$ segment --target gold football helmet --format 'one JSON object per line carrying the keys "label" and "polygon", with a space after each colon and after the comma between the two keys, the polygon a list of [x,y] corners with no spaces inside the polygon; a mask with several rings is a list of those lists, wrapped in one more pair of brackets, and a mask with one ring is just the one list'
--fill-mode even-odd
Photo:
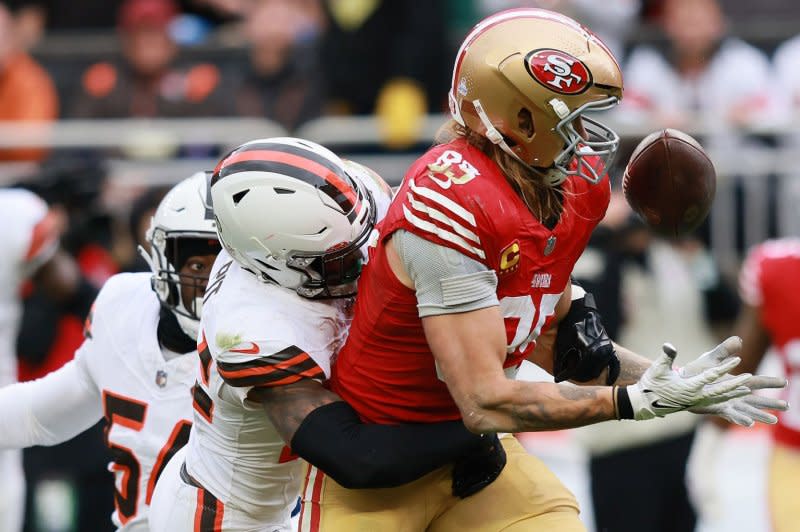
{"label": "gold football helmet", "polygon": [[451,113],[456,122],[484,136],[520,161],[539,170],[553,184],[561,183],[568,175],[577,175],[595,183],[599,181],[613,158],[620,140],[614,131],[584,114],[609,109],[618,103],[623,93],[622,73],[612,53],[593,33],[570,18],[547,10],[527,8],[504,11],[488,17],[475,26],[461,46],[456,59],[449,98]]}

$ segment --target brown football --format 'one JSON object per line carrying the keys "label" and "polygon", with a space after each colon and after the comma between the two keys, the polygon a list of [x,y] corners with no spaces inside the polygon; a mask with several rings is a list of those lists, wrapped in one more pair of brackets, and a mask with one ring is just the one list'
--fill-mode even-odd
{"label": "brown football", "polygon": [[695,230],[708,215],[715,195],[716,185],[716,175],[714,166],[701,145],[689,135],[674,129],[664,129],[650,134],[642,140],[634,150],[626,167],[623,178],[623,192],[631,208],[657,233],[667,236],[679,236]]}

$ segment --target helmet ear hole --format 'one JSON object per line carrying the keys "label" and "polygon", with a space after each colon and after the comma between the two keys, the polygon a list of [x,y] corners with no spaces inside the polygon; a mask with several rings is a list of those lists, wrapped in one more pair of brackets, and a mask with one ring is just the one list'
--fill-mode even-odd
{"label": "helmet ear hole", "polygon": [[535,130],[533,118],[531,111],[526,108],[521,108],[517,115],[518,121],[518,127],[521,132],[529,139],[533,137]]}

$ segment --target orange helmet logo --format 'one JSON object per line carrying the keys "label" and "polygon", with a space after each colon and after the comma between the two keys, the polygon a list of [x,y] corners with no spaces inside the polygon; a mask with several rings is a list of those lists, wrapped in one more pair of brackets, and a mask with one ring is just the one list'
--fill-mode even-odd
{"label": "orange helmet logo", "polygon": [[571,55],[557,49],[539,49],[531,52],[526,56],[525,65],[528,72],[538,83],[555,92],[569,95],[580,94],[588,88],[592,80],[591,73],[583,62]]}

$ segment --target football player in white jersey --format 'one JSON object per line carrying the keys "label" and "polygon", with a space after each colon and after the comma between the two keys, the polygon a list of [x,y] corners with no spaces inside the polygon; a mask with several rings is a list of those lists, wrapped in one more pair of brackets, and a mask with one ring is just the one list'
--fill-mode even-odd
{"label": "football player in white jersey", "polygon": [[156,480],[170,458],[188,439],[192,416],[191,388],[197,368],[196,337],[205,284],[219,247],[210,208],[206,202],[208,185],[205,173],[200,172],[173,187],[158,206],[148,236],[152,249],[148,258],[153,273],[123,273],[110,278],[99,293],[87,320],[85,341],[76,352],[74,360],[42,379],[0,388],[0,448],[6,449],[55,444],[68,440],[106,417],[106,439],[113,458],[110,468],[116,475],[114,524],[122,531],[147,530],[147,511]]}
{"label": "football player in white jersey", "polygon": [[[320,384],[329,376],[331,359],[346,337],[352,300],[373,226],[389,206],[391,191],[379,177],[361,165],[343,161],[322,146],[301,139],[277,138],[252,141],[235,149],[218,164],[211,181],[211,194],[222,250],[214,266],[206,292],[198,349],[201,363],[194,395],[195,416],[188,445],[171,460],[159,481],[151,504],[150,525],[153,532],[216,531],[291,531],[289,516],[306,471],[297,454],[347,486],[355,488],[401,485],[461,456],[468,460],[497,448],[495,440],[468,433],[461,422],[439,424],[383,426],[363,424],[347,404]],[[300,530],[309,527],[300,516]]]}
{"label": "football player in white jersey", "polygon": [[[59,249],[60,222],[44,201],[30,191],[19,189],[0,189],[0,246],[3,250],[3,256],[0,262],[0,284],[3,288],[0,292],[0,387],[16,382],[17,372],[15,345],[22,310],[19,293],[24,281],[30,279],[39,286],[43,286],[47,294],[63,305],[74,308],[76,312],[84,315],[95,293],[94,289],[83,279],[77,266],[71,257]],[[0,450],[0,531],[15,532],[22,529],[25,493],[21,451],[17,450]]]}

